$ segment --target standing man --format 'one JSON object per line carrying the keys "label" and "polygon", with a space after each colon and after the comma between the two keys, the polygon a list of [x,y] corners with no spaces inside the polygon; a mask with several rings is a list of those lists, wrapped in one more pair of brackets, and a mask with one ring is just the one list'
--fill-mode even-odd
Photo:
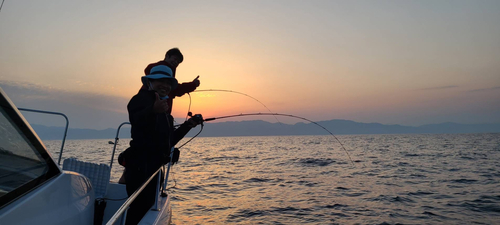
{"label": "standing man", "polygon": [[[164,60],[149,64],[144,71],[146,75],[150,74],[151,68],[159,65],[163,65],[167,66],[173,71],[173,75],[174,79],[176,75],[176,69],[179,64],[183,62],[183,56],[178,48],[172,48],[166,52]],[[187,93],[193,92],[201,84],[197,76],[192,82],[187,82],[179,84],[177,88],[171,91],[169,95],[167,100],[169,108],[167,113],[171,113],[173,101],[173,98],[182,96]]]}
{"label": "standing man", "polygon": [[[172,110],[173,99],[177,96],[179,97],[187,93],[194,91],[200,84],[197,76],[192,82],[177,84],[177,79],[175,78],[177,66],[183,61],[183,56],[178,48],[172,48],[166,52],[164,60],[149,64],[144,71],[146,76],[150,75],[153,67],[159,66],[167,66],[169,71],[167,75],[175,79],[176,84],[176,88],[172,88],[168,94],[164,96],[160,96],[162,102],[166,102],[166,108],[165,113],[170,115]],[[126,184],[126,171],[124,171],[119,181],[120,184]],[[143,83],[141,90],[147,90],[151,88],[147,83]],[[157,67],[162,68],[164,67]]]}
{"label": "standing man", "polygon": [[[124,173],[126,180],[126,189],[129,197],[163,165],[170,162],[170,150],[192,129],[203,121],[195,118],[190,118],[178,127],[176,129],[173,124],[173,117],[167,112],[169,108],[167,100],[163,99],[178,86],[177,80],[172,75],[172,70],[163,64],[152,68],[149,74],[141,78],[142,83],[147,88],[142,88],[129,102],[127,106],[131,128],[131,137],[130,146],[124,153],[125,169]],[[138,223],[148,211],[155,201],[155,197],[158,180],[155,178],[149,183],[132,203],[127,214],[126,225],[134,225]]]}

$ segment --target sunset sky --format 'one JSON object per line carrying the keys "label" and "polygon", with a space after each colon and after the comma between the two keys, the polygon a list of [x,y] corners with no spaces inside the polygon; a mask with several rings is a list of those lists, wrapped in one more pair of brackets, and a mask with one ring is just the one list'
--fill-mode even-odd
{"label": "sunset sky", "polygon": [[[469,123],[500,123],[500,0],[384,1],[295,1],[291,0],[203,1],[77,1],[57,0],[51,1],[5,0],[0,16],[0,86],[19,107],[63,112],[69,116],[73,128],[115,128],[122,122],[128,120],[126,104],[140,87],[140,78],[146,65],[163,59],[166,50],[177,46],[183,53],[186,60],[177,68],[177,77],[180,82],[192,81],[198,74],[202,83],[198,90],[216,89],[231,90],[247,94],[263,103],[273,112],[297,115],[315,121],[339,119],[388,124],[417,125],[446,122]],[[192,92],[191,111],[209,117],[243,113],[268,112],[260,103],[244,95],[222,92]],[[173,116],[182,119],[188,111],[189,95],[174,99]],[[44,116],[27,115],[28,120],[33,123],[61,126],[60,119]],[[235,120],[260,119],[275,122],[274,117],[240,117]],[[279,119],[287,123],[303,122],[292,119]]]}

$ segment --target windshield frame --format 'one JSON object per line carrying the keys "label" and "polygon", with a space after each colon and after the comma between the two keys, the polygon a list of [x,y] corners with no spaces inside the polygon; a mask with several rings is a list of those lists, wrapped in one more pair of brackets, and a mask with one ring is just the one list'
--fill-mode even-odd
{"label": "windshield frame", "polygon": [[10,99],[0,87],[0,107],[5,112],[6,116],[18,130],[19,133],[25,137],[25,141],[32,146],[34,151],[40,156],[40,159],[44,161],[46,165],[46,172],[34,179],[22,185],[0,197],[0,209],[17,199],[29,193],[46,182],[62,173],[62,171],[53,160],[38,136]]}

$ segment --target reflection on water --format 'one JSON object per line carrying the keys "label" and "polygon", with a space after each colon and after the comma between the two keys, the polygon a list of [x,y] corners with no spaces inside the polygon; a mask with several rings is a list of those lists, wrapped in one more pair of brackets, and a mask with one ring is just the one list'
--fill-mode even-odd
{"label": "reflection on water", "polygon": [[[500,134],[413,135],[367,135],[339,136],[355,163],[354,167],[339,144],[330,136],[235,137],[225,138],[197,138],[181,150],[180,163],[173,168],[170,192],[173,197],[174,224],[364,224],[496,224],[500,219]],[[104,163],[109,163],[112,147],[107,140],[68,140],[64,156],[75,156],[83,160]],[[116,181],[121,174],[122,167],[114,162],[112,179]],[[46,145],[53,153],[58,151],[60,142],[50,141]],[[129,140],[120,140],[120,153],[127,145]]]}

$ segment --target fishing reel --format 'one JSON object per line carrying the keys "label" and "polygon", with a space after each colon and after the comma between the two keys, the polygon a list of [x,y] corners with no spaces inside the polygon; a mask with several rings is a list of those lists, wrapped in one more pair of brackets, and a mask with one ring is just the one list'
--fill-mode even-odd
{"label": "fishing reel", "polygon": [[188,112],[188,116],[192,118],[197,124],[203,125],[204,119],[203,121],[203,116],[201,114],[197,114],[193,115],[192,112]]}
{"label": "fishing reel", "polygon": [[[188,143],[196,137],[202,132],[204,124],[202,123],[206,120],[204,120],[202,115],[201,114],[197,114],[193,115],[192,112],[188,112],[188,116],[196,123],[201,125],[201,128],[199,132],[190,139],[183,144],[178,147],[179,149]],[[196,126],[196,125],[193,126],[191,125],[190,124],[191,128],[192,128]]]}

